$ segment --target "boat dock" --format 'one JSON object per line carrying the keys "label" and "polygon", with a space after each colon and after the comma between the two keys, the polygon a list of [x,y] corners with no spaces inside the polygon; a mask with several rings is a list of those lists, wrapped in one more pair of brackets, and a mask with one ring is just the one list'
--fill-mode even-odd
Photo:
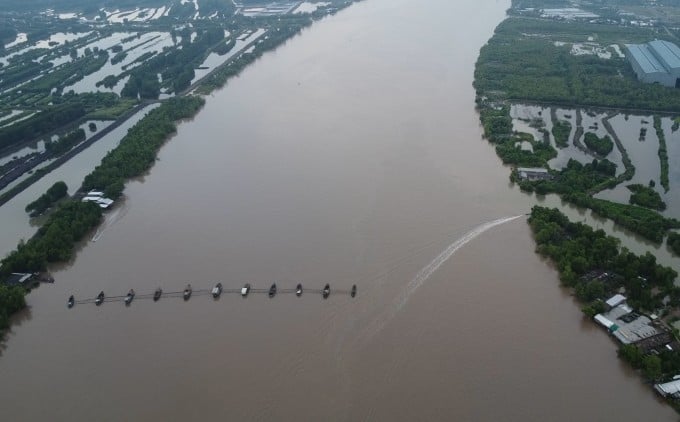
{"label": "boat dock", "polygon": [[[348,295],[353,298],[356,296],[357,289],[355,284],[349,289],[335,289],[331,290],[329,284],[324,287],[317,289],[304,288],[300,294],[297,287],[289,288],[277,288],[274,295],[270,294],[271,287],[263,288],[248,287],[247,294],[243,294],[244,287],[232,288],[222,288],[219,294],[236,294],[245,299],[251,294],[267,294],[271,297],[280,294],[293,294],[299,297],[305,294],[313,294],[322,296],[325,300],[331,293],[335,294]],[[188,299],[185,295],[186,289],[175,291],[161,291],[160,296],[156,299],[157,292],[143,293],[144,294],[134,293],[134,300],[151,300],[156,301],[165,298],[175,298],[187,300],[191,297],[196,296],[212,296],[216,301],[219,297],[214,297],[213,287],[200,289],[192,289]],[[102,301],[97,304],[98,296],[81,299],[76,299],[74,295],[69,298],[68,307],[70,308],[75,305],[86,304],[95,304],[100,305],[105,302],[122,302],[129,306],[133,300],[126,302],[129,294],[109,296],[105,295]]]}

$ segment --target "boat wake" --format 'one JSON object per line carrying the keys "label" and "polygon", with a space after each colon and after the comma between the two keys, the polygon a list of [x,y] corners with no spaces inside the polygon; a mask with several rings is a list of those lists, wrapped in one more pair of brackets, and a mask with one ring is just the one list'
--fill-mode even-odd
{"label": "boat wake", "polygon": [[518,216],[506,217],[484,223],[474,228],[452,243],[426,266],[422,268],[406,286],[393,305],[385,312],[377,317],[367,328],[363,337],[366,341],[371,338],[384,328],[390,320],[394,318],[417,290],[421,286],[448,260],[459,250],[467,244],[485,232],[495,227],[522,217],[522,215],[516,215]]}
{"label": "boat wake", "polygon": [[426,266],[419,271],[413,279],[409,282],[397,303],[398,303],[397,310],[401,309],[420,286],[428,279],[447,261],[460,249],[483,233],[497,226],[514,220],[521,217],[519,214],[518,216],[506,217],[482,224],[470,231],[450,245],[439,255]]}
{"label": "boat wake", "polygon": [[109,229],[114,225],[123,219],[123,217],[127,214],[128,208],[125,203],[124,203],[111,213],[107,215],[104,220],[97,229],[95,233],[91,239],[92,242],[96,242],[101,238],[105,231]]}

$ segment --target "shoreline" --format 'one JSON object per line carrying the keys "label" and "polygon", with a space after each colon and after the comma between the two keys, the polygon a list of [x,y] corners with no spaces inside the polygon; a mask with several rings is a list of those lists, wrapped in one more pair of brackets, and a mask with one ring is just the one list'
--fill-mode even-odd
{"label": "shoreline", "polygon": [[[628,363],[646,384],[654,384],[654,389],[660,392],[659,384],[669,380],[671,375],[677,375],[679,370],[660,369],[668,367],[668,356],[680,348],[677,329],[664,319],[664,313],[672,312],[678,308],[666,305],[659,307],[650,295],[648,299],[639,297],[629,279],[629,271],[623,271],[625,259],[645,259],[645,257],[635,257],[617,243],[615,237],[609,236],[607,241],[612,242],[607,253],[625,257],[595,262],[587,252],[586,262],[577,262],[573,255],[582,251],[570,252],[565,245],[572,241],[574,227],[585,227],[593,235],[594,230],[590,225],[572,222],[561,212],[561,208],[547,208],[535,206],[528,221],[536,247],[536,253],[548,259],[560,277],[562,287],[566,287],[591,322],[610,323],[609,336],[617,338],[618,358]],[[605,107],[566,101],[541,101],[494,94],[502,93],[505,82],[501,82],[494,92],[484,88],[489,75],[479,70],[488,64],[480,60],[485,53],[481,50],[475,69],[475,87],[478,115],[484,130],[484,138],[492,145],[496,145],[498,156],[498,145],[511,142],[515,132],[509,110],[509,105],[518,104],[575,109],[577,113],[577,131],[573,142],[578,148],[578,129],[583,130],[578,119],[582,110],[595,110],[607,113],[602,125],[612,137],[623,158],[625,170],[620,176],[608,179],[586,190],[583,199],[575,201],[580,193],[578,188],[569,193],[558,190],[545,192],[556,194],[568,204],[586,209],[625,229],[631,224],[621,225],[614,210],[617,206],[621,210],[627,206],[610,201],[593,199],[593,188],[606,187],[612,183],[617,186],[632,178],[635,171],[627,152],[608,120],[617,114],[629,114],[661,116],[677,116],[678,111],[637,108]],[[664,336],[662,346],[667,345],[660,353],[647,345],[652,340],[645,337],[632,341],[614,334],[618,328],[614,321],[618,322],[615,306],[610,306],[607,297],[619,292],[631,297],[629,309],[623,296],[626,311],[648,317],[654,323],[658,322],[658,336]],[[652,276],[641,269],[636,274],[639,280],[644,280],[640,289],[646,291],[653,286],[664,294],[677,289],[678,275],[674,269],[656,264],[660,269]],[[500,37],[498,29],[514,17],[510,12],[498,26],[484,48],[490,45],[494,37]],[[515,177],[521,188],[527,187],[529,191],[534,191],[542,182],[522,181]],[[680,404],[668,396],[661,399],[679,413]],[[545,166],[559,178],[566,169],[553,170],[545,160]],[[555,227],[547,227],[548,222],[559,225],[565,233],[554,233]],[[665,228],[661,243],[665,242],[668,232],[673,233],[672,227]],[[493,63],[494,53],[490,53],[485,59]],[[609,311],[615,316],[611,323],[604,315],[609,316]],[[664,273],[663,281],[655,280],[659,273]],[[530,55],[529,51],[522,51],[516,54]],[[657,317],[658,309],[664,312]],[[521,167],[518,162],[511,165]],[[522,41],[512,39],[516,44]],[[510,76],[513,72],[505,70]]]}
{"label": "shoreline", "polygon": [[[149,170],[153,165],[162,146],[176,131],[176,124],[186,119],[194,117],[200,110],[205,102],[204,97],[213,90],[224,87],[232,77],[237,76],[263,54],[274,50],[317,21],[317,15],[311,15],[304,25],[296,24],[283,25],[284,30],[280,31],[284,36],[258,50],[258,44],[243,62],[244,51],[250,48],[260,40],[261,36],[244,46],[235,54],[180,94],[167,99],[144,102],[135,108],[142,108],[151,104],[171,105],[182,101],[195,102],[189,106],[195,108],[188,115],[179,110],[176,118],[169,118],[174,129],[169,133],[163,136],[153,153],[153,159],[147,162],[148,168],[142,168],[141,172],[130,175],[122,173],[114,177],[113,182],[116,193],[113,199],[117,199],[124,191],[125,183]],[[33,236],[24,244],[19,240],[20,247],[15,249],[0,261],[0,277],[5,277],[14,272],[29,273],[46,270],[52,265],[64,262],[61,258],[55,260],[43,258],[43,261],[31,259],[31,264],[21,264],[21,253],[32,253],[27,251],[44,236],[45,227],[65,218],[58,213],[65,205],[72,205],[76,210],[87,211],[89,203],[83,203],[75,200],[81,191],[90,189],[85,186],[92,182],[87,180],[93,177],[99,169],[118,152],[125,141],[137,127],[142,127],[152,115],[158,114],[153,110],[133,126],[121,140],[117,147],[107,153],[98,166],[84,178],[80,186],[69,200],[63,201],[56,212],[51,213]],[[66,261],[70,259],[75,247],[89,231],[87,233],[73,232],[78,234],[72,237],[73,244],[63,251],[67,256]],[[362,0],[349,0],[338,7],[328,10],[323,16],[332,15]],[[223,71],[233,64],[238,66],[235,71],[224,76],[221,84],[215,85],[216,76],[221,76]],[[79,145],[89,142],[77,152],[81,152],[100,138],[96,135]],[[8,287],[14,291],[23,291],[22,296],[31,292],[21,285]],[[193,91],[208,83],[212,82],[205,92],[195,95]],[[113,123],[108,127],[119,127],[135,113],[131,113],[127,118]],[[5,330],[0,329],[0,341],[4,341]],[[65,154],[63,162],[78,154],[74,153],[70,155]],[[22,307],[10,313],[10,317],[25,307],[25,302]],[[36,177],[29,185],[47,173],[32,176]],[[94,229],[102,224],[100,218]],[[157,123],[163,128],[163,121]],[[21,190],[25,190],[27,186],[22,186]],[[103,189],[102,185],[95,189]],[[147,161],[150,156],[146,154]],[[196,109],[196,101],[199,105]],[[17,191],[13,196],[21,192]],[[138,156],[142,160],[146,159]]]}

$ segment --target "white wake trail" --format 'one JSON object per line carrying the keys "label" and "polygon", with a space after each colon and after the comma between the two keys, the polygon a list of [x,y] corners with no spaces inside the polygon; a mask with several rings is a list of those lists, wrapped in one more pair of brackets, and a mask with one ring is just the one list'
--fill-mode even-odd
{"label": "white wake trail", "polygon": [[97,229],[95,233],[91,239],[92,242],[96,242],[101,238],[105,231],[109,229],[114,225],[123,219],[123,217],[127,214],[128,208],[126,204],[123,204],[111,213],[105,216],[104,220]]}
{"label": "white wake trail", "polygon": [[419,271],[413,279],[409,282],[392,307],[382,314],[377,317],[372,323],[368,325],[364,335],[360,336],[367,340],[371,338],[385,327],[390,320],[398,313],[420,286],[424,283],[447,261],[460,249],[473,240],[485,232],[496,226],[510,222],[523,216],[521,214],[516,216],[506,217],[495,220],[479,225],[455,241],[450,245],[427,265]]}
{"label": "white wake trail", "polygon": [[503,224],[521,217],[521,215],[516,216],[501,218],[478,226],[467,233],[450,245],[430,263],[419,271],[413,279],[407,285],[398,302],[398,309],[404,306],[408,300],[423,283],[428,279],[447,261],[460,249],[468,243],[483,233],[496,226]]}

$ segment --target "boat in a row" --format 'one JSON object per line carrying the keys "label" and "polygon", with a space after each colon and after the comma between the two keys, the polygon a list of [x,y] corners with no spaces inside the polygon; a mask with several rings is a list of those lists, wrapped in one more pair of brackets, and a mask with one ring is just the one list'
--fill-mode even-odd
{"label": "boat in a row", "polygon": [[[224,291],[222,283],[220,282],[215,285],[211,291],[213,298],[218,299]],[[191,284],[188,284],[182,292],[182,296],[185,301],[189,300],[193,292]],[[134,289],[130,289],[124,299],[125,305],[130,305],[134,299],[136,294]],[[247,297],[251,290],[251,285],[247,283],[241,288],[240,293],[243,298]],[[105,294],[102,290],[95,298],[94,303],[98,306],[104,302],[105,298]],[[277,293],[277,285],[273,282],[268,291],[268,297],[273,298]],[[326,284],[321,292],[324,299],[328,298],[331,292],[330,285]],[[164,291],[159,287],[155,291],[153,295],[153,300],[158,302]],[[295,293],[298,298],[303,294],[303,287],[301,283],[298,283],[295,289]],[[76,302],[74,296],[72,295],[68,298],[67,307],[72,308]],[[351,297],[355,297],[357,293],[357,286],[353,285],[350,292]]]}
{"label": "boat in a row", "polygon": [[218,298],[221,296],[223,290],[222,283],[220,283],[218,282],[215,287],[211,291],[213,298],[217,299]]}
{"label": "boat in a row", "polygon": [[135,296],[135,292],[134,289],[130,289],[124,300],[125,305],[129,306],[133,300]]}

